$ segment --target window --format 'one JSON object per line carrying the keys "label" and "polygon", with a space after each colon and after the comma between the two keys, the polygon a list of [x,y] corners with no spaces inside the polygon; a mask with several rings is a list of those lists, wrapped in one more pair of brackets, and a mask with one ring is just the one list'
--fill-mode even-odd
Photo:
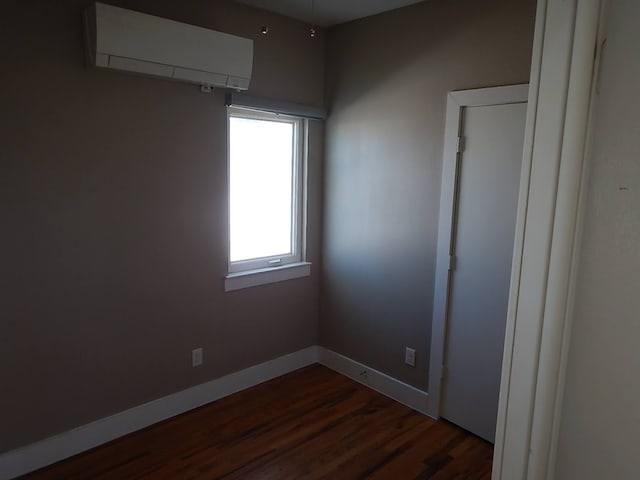
{"label": "window", "polygon": [[[292,278],[308,272],[308,264],[304,264],[304,220],[305,216],[304,193],[304,148],[306,132],[306,123],[302,118],[228,106],[229,150],[229,272],[226,284],[228,290]],[[234,280],[250,274],[260,276],[251,280]],[[294,272],[296,266],[304,266],[301,272]],[[271,271],[278,271],[277,275],[267,275]]]}

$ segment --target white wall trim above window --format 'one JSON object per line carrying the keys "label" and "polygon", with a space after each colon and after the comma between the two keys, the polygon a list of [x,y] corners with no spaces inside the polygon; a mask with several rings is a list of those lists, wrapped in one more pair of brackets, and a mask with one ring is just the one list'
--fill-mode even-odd
{"label": "white wall trim above window", "polygon": [[310,276],[311,268],[311,263],[307,262],[301,262],[282,266],[241,272],[228,274],[225,278],[225,292],[258,286],[298,278],[306,277]]}
{"label": "white wall trim above window", "polygon": [[226,106],[250,108],[249,109],[288,115],[303,118],[319,120],[325,120],[327,117],[327,112],[325,108],[282,100],[260,97],[255,96],[244,92],[229,92],[226,96]]}

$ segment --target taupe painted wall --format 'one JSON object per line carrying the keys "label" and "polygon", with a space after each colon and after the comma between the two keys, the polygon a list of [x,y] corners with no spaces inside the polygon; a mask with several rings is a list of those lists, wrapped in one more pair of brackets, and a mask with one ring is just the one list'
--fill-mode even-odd
{"label": "taupe painted wall", "polygon": [[[311,277],[224,294],[227,237],[226,122],[223,90],[204,96],[196,86],[84,68],[81,14],[87,0],[3,2],[0,18],[0,220],[0,453],[147,401],[317,343],[318,334],[320,208],[322,128],[314,125],[309,192],[309,257],[314,264]],[[324,34],[311,40],[306,25],[223,1],[130,0],[111,3],[256,39],[252,94],[318,105],[324,102]],[[191,368],[191,348],[204,347],[204,366]],[[270,25],[270,35],[261,36],[260,26]]]}
{"label": "taupe painted wall", "polygon": [[640,3],[635,0],[610,0],[607,27],[607,43],[604,51],[593,133],[593,150],[583,233],[573,324],[557,457],[556,478],[560,480],[596,480],[600,479],[633,480],[640,478],[639,446],[640,424],[640,232],[640,109],[640,59],[634,46],[640,43],[637,21],[640,16]]}
{"label": "taupe painted wall", "polygon": [[[427,388],[433,290],[446,98],[447,91],[528,82],[535,12],[535,0],[430,0],[423,3],[334,28],[328,31],[327,100],[332,112],[327,124],[326,141],[321,344],[422,389]],[[404,365],[404,346],[417,348],[417,368]]]}

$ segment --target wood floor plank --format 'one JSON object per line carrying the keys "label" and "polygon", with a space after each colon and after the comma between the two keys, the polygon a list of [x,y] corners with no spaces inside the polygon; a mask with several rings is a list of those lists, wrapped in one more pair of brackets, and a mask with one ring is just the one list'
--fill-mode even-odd
{"label": "wood floor plank", "polygon": [[364,386],[319,365],[313,365],[230,396],[124,437],[26,476],[23,480],[162,480],[166,479],[229,480],[347,480],[354,479],[409,480],[490,479],[493,448],[490,444],[447,422],[432,420]]}

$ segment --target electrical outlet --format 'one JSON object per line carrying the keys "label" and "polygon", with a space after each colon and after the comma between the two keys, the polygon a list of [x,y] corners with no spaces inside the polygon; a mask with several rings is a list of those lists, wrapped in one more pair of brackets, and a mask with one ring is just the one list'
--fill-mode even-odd
{"label": "electrical outlet", "polygon": [[405,363],[410,366],[415,367],[416,355],[416,350],[411,348],[407,347],[406,346],[405,353]]}
{"label": "electrical outlet", "polygon": [[193,350],[192,351],[192,367],[196,367],[202,365],[203,361],[203,348],[198,348]]}

